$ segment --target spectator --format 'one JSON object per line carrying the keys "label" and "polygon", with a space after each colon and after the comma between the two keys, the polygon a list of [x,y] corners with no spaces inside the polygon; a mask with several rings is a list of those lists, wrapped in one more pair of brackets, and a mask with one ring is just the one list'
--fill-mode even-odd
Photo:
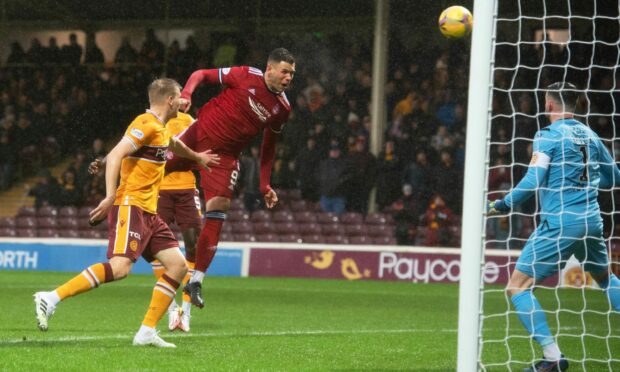
{"label": "spectator", "polygon": [[259,149],[257,145],[252,145],[250,149],[250,155],[243,155],[240,160],[241,172],[241,187],[243,194],[243,198],[244,206],[247,211],[252,212],[257,209],[262,209],[264,202],[259,189],[260,169],[260,164]]}
{"label": "spectator", "polygon": [[413,195],[413,187],[407,183],[402,186],[402,196],[392,204],[390,208],[394,216],[396,223],[396,229],[395,233],[398,245],[411,245],[415,244],[416,230],[419,220],[419,216],[420,212],[419,207]]}
{"label": "spectator", "polygon": [[345,188],[350,178],[346,159],[341,156],[341,148],[336,144],[332,144],[329,151],[329,157],[321,162],[319,167],[320,197],[320,203],[323,211],[339,214],[345,212],[346,202],[346,192]]}
{"label": "spectator", "polygon": [[393,140],[389,140],[385,142],[383,151],[379,154],[377,166],[377,174],[376,178],[377,182],[377,202],[380,210],[382,210],[394,202],[400,196],[400,183],[394,181],[399,179],[401,171],[401,165],[398,157],[395,151],[395,144]]}
{"label": "spectator", "polygon": [[38,38],[33,38],[29,49],[26,55],[27,62],[37,65],[42,65],[45,61],[45,48],[43,48]]}
{"label": "spectator", "polygon": [[101,49],[97,46],[95,33],[90,32],[87,34],[86,43],[85,60],[83,61],[87,64],[102,64],[104,61],[104,57]]}
{"label": "spectator", "polygon": [[20,43],[19,43],[15,41],[11,43],[11,50],[7,60],[8,65],[9,64],[20,64],[26,62],[27,58],[27,56],[22,47]]}
{"label": "spectator", "polygon": [[130,43],[128,36],[124,36],[121,45],[117,51],[115,56],[114,63],[135,63],[137,60],[137,52]]}
{"label": "spectator", "polygon": [[75,33],[71,33],[69,36],[69,44],[62,47],[61,52],[63,62],[74,66],[79,65],[82,57],[83,48],[77,43],[77,37]]}
{"label": "spectator", "polygon": [[316,138],[312,136],[307,138],[306,147],[299,152],[295,161],[296,171],[302,198],[309,201],[315,202],[319,200],[319,181],[317,177],[322,156],[316,145]]}
{"label": "spectator", "polygon": [[372,188],[375,184],[376,178],[376,157],[368,151],[365,137],[361,136],[355,139],[353,151],[349,153],[348,159],[352,173],[348,184],[347,209],[348,211],[366,214],[368,209],[368,202]]}
{"label": "spectator", "polygon": [[0,189],[4,190],[8,189],[11,185],[13,180],[14,172],[14,165],[16,162],[16,152],[14,144],[10,141],[7,133],[4,131],[0,133]]}
{"label": "spectator", "polygon": [[213,62],[213,66],[218,67],[225,67],[234,65],[236,63],[237,47],[234,43],[232,37],[227,37],[224,42],[219,45],[216,50],[214,55]]}
{"label": "spectator", "polygon": [[43,206],[59,206],[59,198],[61,190],[56,180],[47,169],[41,169],[37,175],[37,184],[29,190],[28,195],[35,197],[35,208],[39,209]]}
{"label": "spectator", "polygon": [[81,202],[81,193],[80,189],[76,183],[76,178],[75,173],[71,170],[66,170],[62,176],[60,184],[60,194],[58,198],[58,204],[61,206],[78,206]]}
{"label": "spectator", "polygon": [[421,224],[427,226],[427,231],[425,244],[428,246],[449,246],[452,240],[451,232],[449,228],[452,224],[454,217],[452,210],[446,206],[445,202],[442,196],[438,194],[435,194],[422,218]]}
{"label": "spectator", "polygon": [[48,46],[46,52],[46,63],[57,64],[61,63],[62,58],[61,53],[61,51],[57,43],[57,39],[53,36],[49,38]]}
{"label": "spectator", "polygon": [[404,173],[403,182],[412,185],[414,198],[419,205],[426,204],[432,194],[433,180],[433,174],[425,152],[420,150],[416,155],[416,161],[408,165]]}
{"label": "spectator", "polygon": [[440,195],[444,195],[445,202],[449,208],[457,213],[460,212],[462,205],[462,192],[455,192],[455,190],[460,190],[463,184],[462,175],[462,171],[456,167],[453,161],[451,153],[449,151],[443,150],[440,155],[440,162],[434,173],[436,186],[434,188]]}
{"label": "spectator", "polygon": [[143,62],[151,65],[156,64],[162,63],[164,58],[165,48],[164,44],[157,38],[153,29],[149,28],[146,32],[146,39],[143,44],[140,53],[140,57]]}
{"label": "spectator", "polygon": [[289,189],[295,187],[294,178],[294,162],[289,161],[287,151],[285,146],[281,144],[276,146],[276,153],[271,178],[271,183],[272,187],[280,189]]}

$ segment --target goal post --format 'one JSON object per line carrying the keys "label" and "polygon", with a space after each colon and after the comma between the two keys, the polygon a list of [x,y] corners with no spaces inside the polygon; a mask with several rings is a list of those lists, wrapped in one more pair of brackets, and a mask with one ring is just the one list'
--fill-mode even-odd
{"label": "goal post", "polygon": [[493,51],[493,38],[495,27],[494,16],[496,12],[496,0],[475,0],[473,10],[474,26],[471,40],[470,75],[469,79],[464,188],[461,249],[461,268],[459,296],[458,345],[457,367],[459,372],[474,371],[478,370],[479,351],[480,301],[481,270],[483,263],[483,252],[484,216],[487,162],[487,138],[489,134],[491,102]]}

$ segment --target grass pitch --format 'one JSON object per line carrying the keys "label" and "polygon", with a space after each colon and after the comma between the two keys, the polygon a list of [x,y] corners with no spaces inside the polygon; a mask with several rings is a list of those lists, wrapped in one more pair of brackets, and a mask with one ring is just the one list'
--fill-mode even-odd
{"label": "grass pitch", "polygon": [[[134,275],[123,281],[109,284],[61,303],[50,321],[50,330],[44,333],[37,330],[32,296],[35,291],[52,289],[74,275],[65,273],[29,272],[0,272],[0,287],[4,291],[0,316],[0,370],[254,370],[425,370],[447,371],[456,369],[458,286],[438,284],[429,285],[391,282],[360,282],[267,278],[207,278],[203,291],[208,305],[203,309],[192,309],[191,334],[166,331],[167,317],[159,325],[163,339],[177,344],[177,349],[167,350],[131,346],[131,342],[149,303],[154,280],[152,276]],[[560,346],[570,359],[586,359],[585,364],[571,363],[578,370],[620,370],[620,362],[607,363],[609,351],[617,360],[620,353],[620,324],[617,314],[606,316],[590,313],[583,317],[590,336],[584,337],[583,347],[579,336],[560,336]],[[508,324],[511,337],[508,343],[513,361],[539,358],[539,350],[532,346],[514,316],[493,317],[485,322],[485,338],[504,340]],[[521,369],[522,364],[501,365],[507,355],[506,343],[492,342],[484,345],[483,356],[486,363],[496,364],[491,370]],[[561,312],[562,334],[582,335],[582,316]],[[579,311],[584,298],[581,291],[563,290],[558,293],[564,307]],[[505,312],[506,299],[497,292],[485,297],[487,311]],[[590,308],[607,311],[607,302],[600,292],[588,291],[584,295]],[[550,292],[540,296],[544,306],[555,307],[556,296]],[[612,338],[599,339],[595,335],[609,333],[610,325]],[[550,314],[551,327],[555,330],[555,314]]]}

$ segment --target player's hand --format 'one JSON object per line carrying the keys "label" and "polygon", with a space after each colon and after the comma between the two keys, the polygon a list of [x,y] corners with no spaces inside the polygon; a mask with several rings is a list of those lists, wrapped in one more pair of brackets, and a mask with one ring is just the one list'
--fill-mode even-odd
{"label": "player's hand", "polygon": [[88,169],[88,173],[92,175],[96,175],[101,167],[101,159],[99,159],[97,158],[89,164]]}
{"label": "player's hand", "polygon": [[200,167],[204,168],[210,171],[210,166],[215,165],[219,165],[220,163],[220,159],[219,155],[215,154],[212,153],[210,149],[198,154],[197,153],[198,157],[196,161]]}
{"label": "player's hand", "polygon": [[89,213],[89,223],[91,226],[95,226],[102,222],[107,216],[114,202],[114,197],[107,197],[102,200],[98,206]]}
{"label": "player's hand", "polygon": [[495,215],[499,213],[500,212],[495,209],[495,201],[487,201],[486,212],[487,216],[491,216]]}
{"label": "player's hand", "polygon": [[278,200],[278,197],[276,193],[273,189],[269,188],[269,189],[266,194],[265,192],[264,198],[265,204],[269,210],[270,209],[272,208],[277,204]]}
{"label": "player's hand", "polygon": [[179,100],[180,104],[179,110],[185,112],[183,113],[187,113],[189,110],[191,106],[191,101],[188,99],[184,98],[180,98]]}

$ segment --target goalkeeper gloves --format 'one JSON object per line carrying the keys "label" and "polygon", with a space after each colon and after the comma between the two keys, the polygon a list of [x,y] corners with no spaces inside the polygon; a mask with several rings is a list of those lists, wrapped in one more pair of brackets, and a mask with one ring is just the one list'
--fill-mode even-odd
{"label": "goalkeeper gloves", "polygon": [[487,216],[491,216],[496,215],[502,212],[506,212],[510,210],[510,209],[503,200],[499,199],[500,200],[491,201],[487,201]]}

